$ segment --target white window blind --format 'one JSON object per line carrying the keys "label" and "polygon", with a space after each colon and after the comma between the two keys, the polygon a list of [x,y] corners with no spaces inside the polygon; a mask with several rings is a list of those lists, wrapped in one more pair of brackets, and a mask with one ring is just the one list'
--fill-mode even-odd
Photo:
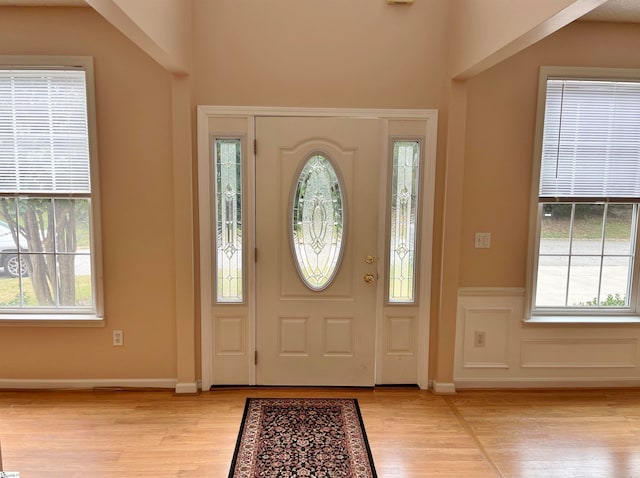
{"label": "white window blind", "polygon": [[573,79],[547,79],[547,85],[539,195],[540,201],[625,201],[640,202],[640,82]]}
{"label": "white window blind", "polygon": [[25,69],[20,70],[0,69],[0,193],[90,194],[91,190],[90,177],[86,90],[85,72],[81,70],[47,70]]}

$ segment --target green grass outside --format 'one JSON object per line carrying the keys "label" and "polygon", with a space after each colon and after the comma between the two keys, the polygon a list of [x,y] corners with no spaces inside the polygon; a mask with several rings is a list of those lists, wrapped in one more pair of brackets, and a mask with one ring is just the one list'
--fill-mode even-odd
{"label": "green grass outside", "polygon": [[[20,307],[20,287],[18,278],[0,278],[0,307]],[[76,303],[80,306],[90,306],[92,303],[91,280],[90,276],[76,276]],[[23,280],[24,306],[38,306],[31,281],[30,279],[26,278]]]}
{"label": "green grass outside", "polygon": [[79,227],[77,229],[77,237],[76,235],[77,243],[77,249],[90,249],[90,234],[89,225],[84,223]]}
{"label": "green grass outside", "polygon": [[[573,235],[574,239],[593,240],[601,239],[602,235],[602,221],[584,218],[574,220],[574,228]],[[556,220],[544,218],[541,237],[544,239],[568,239],[568,224],[566,220],[561,218]],[[606,236],[607,240],[630,240],[630,226],[629,222],[623,219],[608,219],[606,229]]]}

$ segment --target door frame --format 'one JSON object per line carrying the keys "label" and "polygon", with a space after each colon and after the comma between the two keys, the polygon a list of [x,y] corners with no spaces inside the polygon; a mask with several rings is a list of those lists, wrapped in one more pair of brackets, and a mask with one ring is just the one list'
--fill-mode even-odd
{"label": "door frame", "polygon": [[[200,295],[201,389],[208,390],[213,383],[212,374],[212,363],[215,338],[212,323],[213,289],[212,272],[212,254],[213,240],[211,232],[212,211],[210,165],[211,156],[209,123],[211,118],[232,118],[246,120],[246,143],[247,155],[245,208],[247,220],[255,223],[255,154],[252,146],[255,139],[255,118],[260,116],[297,117],[323,117],[374,118],[382,120],[421,120],[425,122],[424,141],[424,166],[423,170],[419,266],[421,271],[418,293],[417,356],[417,385],[422,389],[429,389],[428,369],[431,289],[435,176],[438,111],[434,109],[369,109],[215,106],[199,105],[197,109],[197,146],[198,176]],[[248,310],[246,356],[248,383],[239,385],[256,385],[256,368],[254,358],[256,347],[256,318],[255,261],[249,259],[254,254],[246,254],[246,279]],[[380,280],[378,284],[376,315],[376,384],[381,383],[384,291],[385,280]],[[388,168],[381,168],[380,185],[379,217],[385,218],[387,209],[385,202],[388,178]],[[385,258],[386,225],[384,220],[379,223],[378,256]],[[386,159],[389,150],[387,122],[384,122],[381,155]],[[255,250],[255,231],[246,240],[247,251]]]}

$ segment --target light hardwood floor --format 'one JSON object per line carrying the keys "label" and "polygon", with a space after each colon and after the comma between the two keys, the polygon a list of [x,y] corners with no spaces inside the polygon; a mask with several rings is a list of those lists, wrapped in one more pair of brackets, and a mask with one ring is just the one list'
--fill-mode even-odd
{"label": "light hardwood floor", "polygon": [[0,392],[0,439],[5,470],[21,472],[21,478],[104,478],[108,477],[201,478],[223,478],[227,476],[246,397],[356,397],[359,401],[378,475],[383,478],[454,477],[516,477],[520,478],[575,477],[640,477],[640,389],[568,391],[464,391],[452,396],[440,396],[410,388],[346,389],[259,389],[222,389],[193,396],[176,396],[170,391]]}

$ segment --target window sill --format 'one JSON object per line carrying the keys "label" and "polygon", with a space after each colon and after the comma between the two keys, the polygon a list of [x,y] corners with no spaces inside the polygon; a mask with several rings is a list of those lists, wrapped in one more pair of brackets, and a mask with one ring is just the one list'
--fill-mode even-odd
{"label": "window sill", "polygon": [[0,314],[0,327],[104,327],[105,323],[104,318],[88,314]]}
{"label": "window sill", "polygon": [[556,324],[561,325],[631,325],[636,324],[640,325],[640,316],[611,315],[603,316],[545,316],[532,316],[531,318],[523,320],[524,324],[541,325],[552,325]]}

